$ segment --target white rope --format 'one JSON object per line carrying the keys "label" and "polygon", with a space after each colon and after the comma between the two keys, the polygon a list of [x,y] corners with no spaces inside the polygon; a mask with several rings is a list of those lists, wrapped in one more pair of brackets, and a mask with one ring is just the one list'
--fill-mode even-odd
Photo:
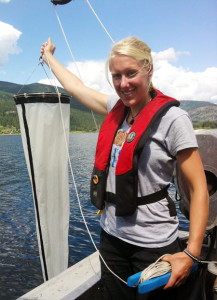
{"label": "white rope", "polygon": [[86,0],[87,3],[94,14],[102,27],[111,40],[113,44],[116,42],[114,41],[109,33],[103,24],[93,8],[88,0]]}
{"label": "white rope", "polygon": [[51,86],[55,88],[51,81],[49,76],[48,75],[44,66],[44,64],[42,61],[41,65],[49,81]]}
{"label": "white rope", "polygon": [[[79,79],[83,82],[82,77],[77,64],[75,59],[72,53],[72,51],[69,44],[65,33],[61,22],[56,9],[54,4],[53,3],[54,10],[60,26],[62,32],[66,43],[71,56],[76,68],[76,71],[77,69]],[[97,132],[99,132],[99,130],[94,114],[92,110],[91,111],[91,112]]]}
{"label": "white rope", "polygon": [[34,67],[33,71],[29,74],[27,78],[21,87],[16,94],[17,95],[18,95],[30,79],[35,72],[38,66],[40,65],[42,66],[45,73],[49,81],[51,86],[53,86],[52,82],[51,82],[49,77],[47,73],[46,72],[45,67],[44,69],[44,64],[41,60],[41,56],[39,59],[39,63]]}
{"label": "white rope", "polygon": [[72,53],[72,51],[69,44],[65,33],[61,22],[56,9],[55,5],[53,3],[54,10],[58,21],[62,32],[66,43],[71,56],[74,63],[77,71],[78,73],[78,75],[81,81],[83,81],[82,78],[81,74],[78,67],[75,59]]}
{"label": "white rope", "polygon": [[33,70],[29,75],[26,80],[21,87],[17,93],[17,96],[23,88],[27,83],[32,76],[35,71],[37,68],[41,63],[40,61],[34,68]]}
{"label": "white rope", "polygon": [[159,261],[167,254],[165,254],[162,256],[156,261],[150,265],[145,269],[142,272],[140,278],[138,282],[138,286],[141,283],[151,279],[152,278],[163,275],[169,272],[171,272],[172,269],[170,263],[165,261]]}
{"label": "white rope", "polygon": [[[165,274],[172,271],[172,268],[170,263],[166,261],[161,261],[161,260],[165,255],[169,255],[167,254],[165,254],[160,257],[153,263],[143,270],[141,274],[137,285],[153,278],[164,275]],[[210,261],[198,260],[198,263],[207,264],[216,264],[217,262],[215,261]]]}

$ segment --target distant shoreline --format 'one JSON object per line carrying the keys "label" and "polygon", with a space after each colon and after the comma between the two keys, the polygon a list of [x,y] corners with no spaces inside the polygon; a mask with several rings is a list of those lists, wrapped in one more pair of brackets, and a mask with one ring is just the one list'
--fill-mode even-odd
{"label": "distant shoreline", "polygon": [[21,135],[20,133],[15,134],[13,133],[9,134],[11,133],[8,134],[0,133],[0,136],[8,136]]}
{"label": "distant shoreline", "polygon": [[[97,133],[97,131],[90,131],[92,132],[86,131],[72,131],[68,132],[71,134],[86,133]],[[0,136],[10,136],[21,135],[21,133],[6,133],[8,134],[4,133],[0,133]],[[200,127],[202,128],[194,128],[194,130],[198,130],[202,129],[207,130],[217,130],[217,126],[216,128],[204,128]]]}
{"label": "distant shoreline", "polygon": [[[21,133],[10,133],[4,134],[6,133],[0,133],[0,136],[8,136],[21,135]],[[87,131],[71,131],[69,132],[70,134],[75,133],[98,133],[95,131],[91,132]]]}

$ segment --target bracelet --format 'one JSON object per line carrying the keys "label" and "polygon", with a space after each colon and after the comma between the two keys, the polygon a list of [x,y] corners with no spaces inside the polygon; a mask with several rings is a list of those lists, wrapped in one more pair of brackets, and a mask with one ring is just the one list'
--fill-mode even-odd
{"label": "bracelet", "polygon": [[190,252],[189,252],[186,248],[183,252],[189,256],[193,261],[200,263],[201,262],[200,258],[196,257]]}

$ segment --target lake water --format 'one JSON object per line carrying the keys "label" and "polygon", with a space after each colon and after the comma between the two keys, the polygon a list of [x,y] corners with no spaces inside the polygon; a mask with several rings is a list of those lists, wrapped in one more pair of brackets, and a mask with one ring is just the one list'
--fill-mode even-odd
{"label": "lake water", "polygon": [[[36,234],[34,212],[31,187],[23,152],[21,136],[0,136],[0,300],[6,300],[15,299],[37,286],[43,283],[39,258]],[[84,214],[90,230],[97,245],[99,241],[99,219],[96,215],[96,209],[90,204],[89,195],[89,183],[90,175],[92,170],[97,134],[93,133],[81,134],[70,134],[70,142],[69,147],[72,164],[76,182]],[[69,267],[95,251],[82,220],[71,178],[70,179],[70,210],[71,208],[69,235]],[[188,223],[184,217],[179,214],[180,224],[182,229],[188,229]],[[173,197],[175,192],[172,187],[170,190]]]}

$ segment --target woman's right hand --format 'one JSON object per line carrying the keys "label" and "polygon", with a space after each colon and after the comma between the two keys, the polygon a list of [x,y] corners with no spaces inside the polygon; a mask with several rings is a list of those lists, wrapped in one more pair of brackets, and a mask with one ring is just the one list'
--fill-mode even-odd
{"label": "woman's right hand", "polygon": [[53,55],[55,51],[55,46],[52,42],[50,38],[48,38],[47,42],[43,43],[41,49],[41,57],[43,60],[49,67],[58,80],[66,91],[75,98],[82,104],[93,111],[99,114],[103,115],[107,115],[107,103],[108,95],[102,93],[95,90],[84,85],[80,78],[75,75],[62,65],[60,63]]}
{"label": "woman's right hand", "polygon": [[43,60],[47,63],[47,61],[46,56],[49,55],[53,55],[54,53],[56,48],[54,44],[52,43],[51,38],[48,38],[47,42],[43,43],[41,49],[41,56]]}

